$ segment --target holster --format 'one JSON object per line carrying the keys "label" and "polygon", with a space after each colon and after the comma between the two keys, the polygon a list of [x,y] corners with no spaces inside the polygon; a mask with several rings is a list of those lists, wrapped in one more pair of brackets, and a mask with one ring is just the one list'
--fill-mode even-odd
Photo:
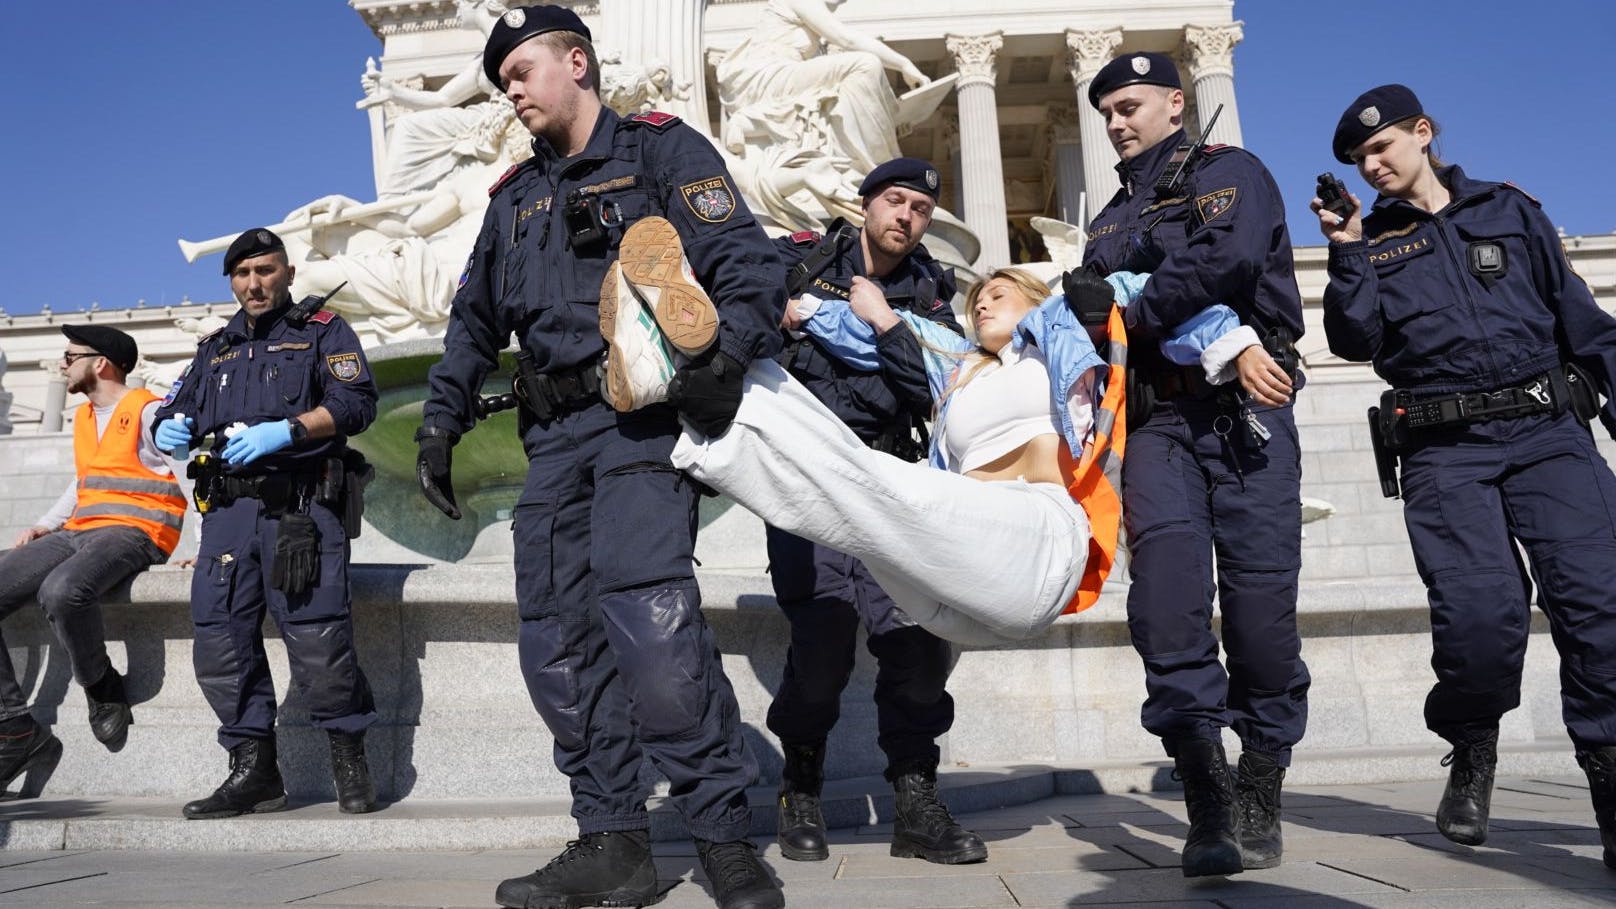
{"label": "holster", "polygon": [[601,400],[598,363],[585,363],[571,369],[553,373],[539,373],[534,365],[530,354],[523,350],[516,355],[516,371],[513,377],[513,391],[523,406],[519,412],[519,430],[523,436],[535,421],[549,421],[561,413],[581,405]]}
{"label": "holster", "polygon": [[342,521],[345,534],[350,540],[360,535],[364,508],[364,490],[375,476],[375,470],[358,451],[348,449],[341,456],[325,459],[321,464],[315,499],[338,514]]}
{"label": "holster", "polygon": [[1382,421],[1383,407],[1369,407],[1368,412],[1369,433],[1379,480],[1383,496],[1394,499],[1400,497],[1400,485],[1398,473],[1398,455],[1387,438],[1388,421]]}

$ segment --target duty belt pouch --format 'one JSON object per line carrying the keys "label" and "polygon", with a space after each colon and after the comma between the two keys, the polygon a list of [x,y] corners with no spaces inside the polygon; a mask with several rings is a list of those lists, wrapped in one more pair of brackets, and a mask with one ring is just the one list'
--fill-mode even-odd
{"label": "duty belt pouch", "polygon": [[374,467],[368,464],[362,453],[349,449],[341,459],[343,491],[341,512],[345,534],[350,540],[358,537],[362,529],[362,519],[364,511],[364,491],[375,475]]}
{"label": "duty belt pouch", "polygon": [[[1586,425],[1598,416],[1600,409],[1599,395],[1595,384],[1589,373],[1581,367],[1573,363],[1567,363],[1563,371],[1563,381],[1554,382],[1554,392],[1557,403],[1564,401],[1561,410],[1567,406],[1576,418]],[[1555,371],[1552,375],[1558,380],[1562,375],[1560,371]]]}

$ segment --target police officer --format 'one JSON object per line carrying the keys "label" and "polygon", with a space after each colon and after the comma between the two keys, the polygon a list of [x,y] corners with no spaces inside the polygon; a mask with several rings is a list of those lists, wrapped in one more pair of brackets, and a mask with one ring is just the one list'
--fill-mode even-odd
{"label": "police officer", "polygon": [[[1450,743],[1450,776],[1437,812],[1438,829],[1452,841],[1475,845],[1486,838],[1500,717],[1518,705],[1533,577],[1561,659],[1563,713],[1578,761],[1587,772],[1607,865],[1616,869],[1616,479],[1596,448],[1587,424],[1595,414],[1616,434],[1616,403],[1599,407],[1596,391],[1616,398],[1616,325],[1568,264],[1554,226],[1533,198],[1511,184],[1475,180],[1430,152],[1438,128],[1409,88],[1394,84],[1372,89],[1354,100],[1341,117],[1331,144],[1336,159],[1352,165],[1379,194],[1366,214],[1354,196],[1337,213],[1312,200],[1330,244],[1324,321],[1331,351],[1348,360],[1370,361],[1391,387],[1375,416],[1383,451],[1402,460],[1400,478],[1387,458],[1387,494],[1401,492],[1412,550],[1430,602],[1436,682],[1424,705],[1427,726]],[[1524,546],[1532,578],[1517,555]]]}
{"label": "police officer", "polygon": [[294,275],[280,237],[261,227],[241,233],[225,253],[224,269],[241,309],[224,327],[207,337],[156,413],[156,443],[182,461],[203,437],[213,442],[190,466],[203,523],[191,594],[196,675],[221,724],[218,741],[230,752],[230,774],[211,796],[184,805],[187,818],[217,818],[284,808],[285,792],[276,757],[276,697],[260,629],[266,606],[282,632],[294,685],[300,688],[314,725],[328,732],[336,793],[342,812],[364,813],[377,807],[364,750],[364,733],[377,719],[372,693],[354,650],[348,578],[349,537],[358,530],[349,519],[366,468],[344,442],[367,427],[375,416],[377,393],[357,336],[339,316],[316,308],[320,297],[294,305],[289,291]]}
{"label": "police officer", "polygon": [[[778,259],[707,138],[669,114],[621,118],[599,100],[600,73],[589,31],[572,11],[558,6],[528,6],[507,11],[490,34],[482,59],[489,80],[502,87],[533,138],[534,157],[513,168],[493,187],[485,221],[452,308],[443,359],[431,369],[418,461],[424,494],[450,517],[459,517],[450,478],[452,445],[474,425],[479,388],[514,333],[521,350],[522,441],[532,466],[514,515],[520,660],[532,701],[553,735],[555,764],[570,778],[580,837],[542,869],[500,884],[495,895],[501,906],[646,905],[659,898],[639,769],[644,755],[667,777],[720,905],[728,909],[779,909],[784,897],[746,837],[751,823],[744,790],[756,774],[743,746],[737,703],[702,615],[692,563],[698,489],[669,463],[682,419],[709,435],[722,433],[735,414],[746,364],[778,351],[783,303]],[[616,411],[601,400],[602,326],[616,310],[597,305],[630,272],[659,297],[658,312],[678,323],[663,327],[695,358],[682,361],[672,402]],[[612,358],[603,382],[620,388],[622,356]],[[633,249],[621,248],[630,229],[641,239]],[[702,286],[689,285],[680,254]]]}
{"label": "police officer", "polygon": [[[1129,396],[1130,419],[1135,421],[1123,467],[1123,507],[1131,554],[1128,618],[1133,643],[1145,663],[1147,697],[1141,713],[1144,727],[1161,738],[1183,781],[1190,822],[1182,863],[1186,876],[1227,874],[1277,865],[1281,859],[1280,788],[1292,748],[1303,736],[1309,675],[1301,658],[1295,614],[1300,556],[1300,466],[1291,402],[1292,380],[1267,349],[1288,358],[1302,330],[1301,306],[1280,193],[1260,160],[1239,148],[1207,146],[1203,155],[1189,155],[1181,122],[1185,103],[1178,73],[1168,56],[1130,52],[1109,62],[1093,80],[1088,98],[1106,119],[1109,138],[1119,154],[1122,187],[1090,225],[1084,265],[1101,274],[1120,269],[1152,273],[1139,299],[1125,310],[1135,377]],[[1201,370],[1173,366],[1154,341],[1212,302],[1231,306],[1244,326],[1235,365],[1241,388],[1208,386]],[[1231,724],[1243,744],[1237,780],[1231,780],[1220,732]],[[1214,553],[1227,671],[1218,658],[1219,643],[1211,628]]]}
{"label": "police officer", "polygon": [[[893,838],[895,852],[949,864],[985,860],[986,844],[955,821],[936,794],[937,740],[953,724],[953,701],[945,687],[952,664],[951,645],[912,622],[879,586],[860,560],[768,526],[769,568],[777,600],[791,624],[791,641],[782,680],[768,714],[768,726],[781,740],[784,760],[779,797],[778,841],[786,859],[823,861],[829,854],[820,802],[827,738],[839,716],[840,698],[853,670],[856,633],[861,619],[868,633],[866,645],[878,664],[875,691],[880,746],[887,756],[886,777],[898,796]],[[892,307],[930,318],[960,333],[950,302],[955,292],[953,272],[937,263],[921,243],[936,206],[940,183],[937,169],[919,158],[897,158],[873,168],[859,188],[865,224],[858,231],[838,219],[824,238],[807,230],[775,241],[788,265],[788,291],[848,300],[855,278],[870,281]],[[809,336],[792,339],[777,358],[869,446],[915,462],[925,456],[912,427],[929,417],[932,407],[915,334],[889,330],[877,338],[883,369],[869,373],[846,365]],[[798,301],[788,304],[787,325],[798,322]]]}

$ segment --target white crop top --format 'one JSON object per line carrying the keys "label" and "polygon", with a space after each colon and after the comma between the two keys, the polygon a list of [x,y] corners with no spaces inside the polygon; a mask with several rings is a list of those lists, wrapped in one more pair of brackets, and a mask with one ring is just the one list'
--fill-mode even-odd
{"label": "white crop top", "polygon": [[[999,354],[1000,364],[987,364],[962,387],[953,393],[942,428],[942,442],[953,472],[964,473],[989,463],[1045,434],[1058,434],[1062,431],[1052,408],[1048,366],[1041,351],[1030,343],[1018,353],[1008,344]],[[967,365],[961,374],[968,374],[972,366]]]}

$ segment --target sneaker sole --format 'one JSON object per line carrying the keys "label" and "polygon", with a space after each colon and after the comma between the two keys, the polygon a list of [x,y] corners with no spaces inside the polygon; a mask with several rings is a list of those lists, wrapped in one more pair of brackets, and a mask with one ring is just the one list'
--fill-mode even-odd
{"label": "sneaker sole", "polygon": [[630,412],[632,408],[632,387],[628,377],[628,369],[621,352],[610,340],[615,337],[616,322],[621,301],[617,291],[619,268],[619,263],[614,262],[609,267],[602,284],[598,306],[599,314],[599,328],[602,338],[607,341],[607,362],[604,378],[608,401],[617,412]]}
{"label": "sneaker sole", "polygon": [[[51,733],[49,739],[29,754],[15,772],[8,778],[0,781],[0,799],[32,799],[40,796],[44,787],[54,772],[62,756],[63,748],[61,741]],[[15,795],[4,791],[19,776],[24,777],[24,784]]]}
{"label": "sneaker sole", "polygon": [[975,863],[985,861],[989,855],[986,845],[950,852],[929,849],[911,841],[903,840],[892,842],[889,855],[898,858],[919,858],[932,863],[947,865]]}
{"label": "sneaker sole", "polygon": [[694,357],[709,348],[717,337],[718,317],[716,308],[704,290],[686,277],[682,266],[683,250],[679,236],[671,223],[664,218],[652,216],[640,219],[628,228],[620,245],[618,262],[629,282],[640,287],[655,287],[659,291],[653,311],[659,326],[670,343],[683,354]]}

